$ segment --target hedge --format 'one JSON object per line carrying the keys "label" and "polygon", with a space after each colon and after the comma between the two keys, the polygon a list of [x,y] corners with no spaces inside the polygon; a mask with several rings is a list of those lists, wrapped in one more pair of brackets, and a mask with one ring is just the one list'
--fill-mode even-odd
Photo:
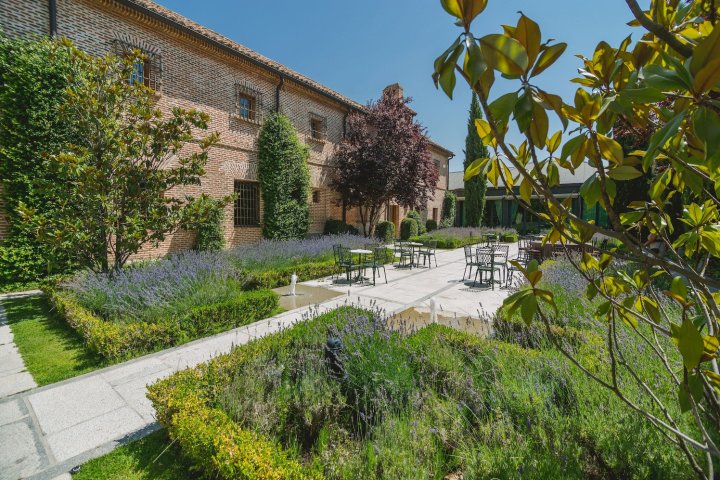
{"label": "hedge", "polygon": [[331,219],[327,219],[325,223],[324,228],[323,234],[326,235],[352,234],[356,235],[359,233],[357,228],[342,221],[343,220]]}
{"label": "hedge", "polygon": [[47,288],[46,292],[53,306],[82,337],[90,350],[99,354],[109,360],[121,360],[188,342],[193,339],[245,325],[266,317],[278,308],[278,295],[268,290],[241,293],[235,299],[219,304],[195,307],[180,318],[168,318],[165,322],[151,323],[146,322],[120,323],[103,320],[78,302],[71,293],[60,289]]}
{"label": "hedge", "polygon": [[407,240],[418,235],[418,224],[415,219],[410,217],[406,217],[401,221],[400,232],[400,238],[403,240]]}
{"label": "hedge", "polygon": [[394,242],[395,238],[395,226],[393,222],[387,221],[383,221],[378,223],[375,229],[375,235],[377,239],[382,240],[386,244],[390,244]]}
{"label": "hedge", "polygon": [[271,289],[290,284],[292,274],[296,273],[298,277],[298,282],[310,280],[331,275],[337,272],[337,267],[333,258],[328,260],[303,262],[295,265],[267,270],[255,271],[245,271],[243,273],[246,278],[245,288],[249,290],[264,289]]}
{"label": "hedge", "polygon": [[415,220],[417,222],[418,228],[418,234],[422,235],[423,234],[427,233],[425,222],[423,221],[419,212],[414,209],[407,213],[407,218],[411,218]]}
{"label": "hedge", "polygon": [[426,231],[429,233],[433,231],[438,229],[438,225],[436,221],[432,219],[428,219],[426,222]]}
{"label": "hedge", "polygon": [[[482,240],[478,237],[471,237],[457,238],[437,236],[430,234],[425,234],[411,237],[411,241],[423,243],[431,241],[437,241],[437,248],[442,249],[453,249],[462,247],[466,245],[471,245],[478,244]],[[441,233],[441,230],[437,231]]]}
{"label": "hedge", "polygon": [[519,234],[512,232],[508,232],[506,233],[502,233],[500,236],[500,241],[502,242],[509,243],[513,243],[518,242],[519,238]]}
{"label": "hedge", "polygon": [[282,480],[321,479],[320,475],[307,474],[299,463],[288,458],[281,448],[260,434],[243,429],[219,408],[212,408],[208,397],[209,383],[206,376],[211,376],[217,360],[221,362],[230,356],[221,356],[210,364],[183,371],[149,387],[148,397],[155,407],[158,421],[167,428],[169,436],[181,446],[183,454],[214,478],[253,480]]}

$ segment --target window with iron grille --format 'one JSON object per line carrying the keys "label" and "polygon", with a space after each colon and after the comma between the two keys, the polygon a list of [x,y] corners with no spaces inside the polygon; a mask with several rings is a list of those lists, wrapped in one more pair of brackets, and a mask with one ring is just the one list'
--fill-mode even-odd
{"label": "window with iron grille", "polygon": [[316,204],[320,203],[320,191],[318,190],[314,190],[312,193],[312,201],[315,205]]}
{"label": "window with iron grille", "polygon": [[234,183],[234,191],[237,196],[234,207],[234,225],[237,227],[244,227],[259,226],[260,206],[259,184],[255,182],[251,182],[236,180]]}
{"label": "window with iron grille", "polygon": [[325,141],[327,138],[327,118],[313,113],[310,113],[310,122],[311,138],[315,140],[321,141]]}
{"label": "window with iron grille", "polygon": [[262,123],[263,104],[262,99],[262,93],[247,83],[235,83],[235,96],[234,115],[238,118],[249,121],[258,123]]}
{"label": "window with iron grille", "polygon": [[130,84],[141,83],[158,93],[161,89],[162,71],[161,55],[156,52],[152,52],[121,40],[117,39],[113,41],[113,50],[116,55],[128,57],[133,51],[140,51],[144,57],[138,60],[133,67],[133,70],[128,80]]}

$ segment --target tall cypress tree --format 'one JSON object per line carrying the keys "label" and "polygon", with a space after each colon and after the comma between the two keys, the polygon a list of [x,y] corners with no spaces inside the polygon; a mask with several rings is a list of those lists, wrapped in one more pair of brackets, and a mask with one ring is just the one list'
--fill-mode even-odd
{"label": "tall cypress tree", "polygon": [[[464,205],[465,218],[464,225],[474,227],[481,226],[485,207],[486,183],[486,176],[481,174],[464,183],[465,194]],[[473,93],[469,114],[468,127],[468,133],[466,139],[464,166],[465,170],[475,159],[487,157],[488,153],[487,147],[483,144],[477,132],[475,125],[475,120],[482,118],[482,112],[477,95]]]}

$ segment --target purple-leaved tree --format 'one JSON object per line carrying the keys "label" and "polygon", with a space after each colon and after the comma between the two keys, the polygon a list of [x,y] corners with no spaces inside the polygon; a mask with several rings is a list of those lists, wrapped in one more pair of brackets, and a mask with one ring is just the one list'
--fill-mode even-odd
{"label": "purple-leaved tree", "polygon": [[422,208],[432,196],[438,181],[438,170],[431,157],[429,140],[424,129],[414,118],[415,113],[408,106],[410,99],[402,96],[400,89],[387,88],[377,102],[369,104],[365,113],[352,113],[348,119],[346,136],[338,148],[332,184],[345,200],[347,207],[358,207],[364,235],[372,236],[384,207],[391,202],[407,207]]}

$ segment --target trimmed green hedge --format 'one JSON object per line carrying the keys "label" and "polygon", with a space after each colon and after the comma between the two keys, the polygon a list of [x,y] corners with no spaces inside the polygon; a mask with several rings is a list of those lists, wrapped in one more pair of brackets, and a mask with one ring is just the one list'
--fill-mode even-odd
{"label": "trimmed green hedge", "polygon": [[296,273],[298,277],[298,282],[306,281],[331,275],[338,271],[333,258],[326,260],[305,262],[290,266],[259,271],[248,271],[244,272],[246,279],[245,288],[249,290],[264,289],[262,288],[270,289],[282,286],[289,285],[292,274]]}
{"label": "trimmed green hedge", "polygon": [[429,233],[438,229],[438,225],[436,221],[432,219],[428,219],[426,222],[426,231]]}
{"label": "trimmed green hedge", "polygon": [[144,322],[120,323],[103,320],[88,309],[80,305],[71,293],[60,289],[45,289],[53,306],[84,339],[89,349],[110,360],[121,360],[188,342],[194,339],[235,328],[265,318],[278,308],[279,303],[277,294],[268,290],[241,293],[233,300],[218,304],[198,307],[191,310],[179,318],[170,318],[163,322],[153,323]]}
{"label": "trimmed green hedge", "polygon": [[410,218],[414,219],[417,223],[418,227],[418,234],[422,235],[423,234],[427,233],[425,222],[423,221],[421,216],[419,212],[413,209],[409,212],[408,213],[406,218]]}
{"label": "trimmed green hedge", "polygon": [[415,219],[410,217],[406,217],[401,221],[400,232],[400,238],[403,240],[407,240],[418,235],[418,223]]}
{"label": "trimmed green hedge", "polygon": [[325,223],[324,228],[323,234],[326,235],[351,234],[357,235],[359,233],[357,228],[342,221],[343,220],[331,219],[327,219]]}
{"label": "trimmed green hedge", "polygon": [[322,477],[306,474],[302,466],[287,457],[280,446],[275,444],[262,435],[242,428],[220,409],[212,407],[208,397],[209,383],[207,379],[229,357],[225,356],[210,364],[179,372],[168,379],[149,387],[148,398],[153,402],[159,422],[168,429],[169,436],[180,444],[183,454],[215,478],[253,480],[301,480]]}
{"label": "trimmed green hedge", "polygon": [[[462,247],[466,245],[473,245],[480,242],[480,238],[478,237],[453,238],[449,237],[443,237],[439,235],[427,234],[410,237],[413,242],[419,242],[423,243],[431,241],[437,241],[437,248],[444,249],[453,249]],[[442,230],[438,230],[437,232],[442,232]]]}
{"label": "trimmed green hedge", "polygon": [[395,226],[393,222],[387,221],[379,222],[375,229],[375,235],[377,239],[382,240],[386,244],[391,244],[395,239]]}
{"label": "trimmed green hedge", "polygon": [[519,241],[519,236],[517,233],[509,232],[508,233],[504,233],[500,235],[500,241],[506,243],[514,243]]}

